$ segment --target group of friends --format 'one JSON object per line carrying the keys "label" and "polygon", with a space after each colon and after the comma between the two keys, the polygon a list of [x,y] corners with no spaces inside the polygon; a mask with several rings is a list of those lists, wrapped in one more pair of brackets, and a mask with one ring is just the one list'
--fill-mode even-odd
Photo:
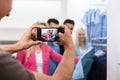
{"label": "group of friends", "polygon": [[[35,45],[25,50],[19,51],[17,54],[16,58],[26,69],[34,71],[39,73],[43,73],[47,75],[53,75],[56,69],[64,54],[63,55],[64,51],[64,46],[56,43],[57,42],[42,42],[41,44]],[[77,66],[77,64],[77,63],[83,54],[85,54],[85,53],[88,49],[92,47],[91,42],[90,44],[87,40],[87,34],[85,28],[80,26],[80,29],[79,27],[76,33],[75,45],[74,45],[76,53],[75,51],[76,58],[75,56],[74,61]],[[42,28],[55,28],[59,27],[59,21],[55,18],[51,18],[49,19],[48,19],[47,23],[45,22],[37,22],[32,25],[36,26],[42,26]],[[66,25],[63,27],[67,27],[70,31],[70,35],[72,35],[72,32],[74,28],[75,23],[74,20],[70,19],[66,19],[63,24],[64,25]],[[75,79],[74,78],[73,76],[73,80],[81,80],[85,80],[84,76],[82,76],[78,78],[74,75],[76,75],[76,73],[72,75],[75,76]],[[82,75],[84,75],[83,70],[82,68],[81,73]],[[38,30],[34,30],[35,32]],[[78,65],[82,65],[83,64],[79,64]],[[76,69],[77,68],[73,69],[76,70]],[[79,76],[79,73],[78,74]]]}
{"label": "group of friends", "polygon": [[[75,24],[73,20],[69,19],[66,19],[63,24],[64,25],[59,25],[59,21],[58,20],[54,18],[50,18],[47,22],[37,22],[35,23],[29,28],[27,30],[22,36],[19,40],[19,41],[14,44],[0,46],[0,80],[72,80],[86,80],[86,76],[84,73],[84,66],[82,66],[82,60],[81,60],[85,52],[91,48],[92,48],[92,46],[87,40],[87,36],[85,28],[82,27],[78,28],[78,29],[76,33],[75,46],[71,35]],[[37,30],[37,28],[45,28],[48,27],[63,27],[64,29],[64,33],[58,33],[60,40],[59,42],[44,42],[37,40],[36,36]],[[0,21],[3,17],[11,15],[10,14],[10,12],[12,8],[12,0],[0,0]],[[17,53],[16,60],[11,57],[11,54],[15,53],[16,51]],[[79,70],[78,69],[82,68],[81,69],[81,74],[77,74]],[[77,65],[81,65],[82,67],[77,67]]]}

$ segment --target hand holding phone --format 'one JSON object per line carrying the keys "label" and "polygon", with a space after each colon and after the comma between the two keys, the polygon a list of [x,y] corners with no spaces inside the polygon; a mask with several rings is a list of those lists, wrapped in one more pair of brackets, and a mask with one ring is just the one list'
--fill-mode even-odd
{"label": "hand holding phone", "polygon": [[46,42],[52,42],[59,41],[59,38],[58,33],[60,32],[64,33],[64,28],[60,28],[62,27],[58,28],[38,28],[37,31],[37,40],[38,40]]}

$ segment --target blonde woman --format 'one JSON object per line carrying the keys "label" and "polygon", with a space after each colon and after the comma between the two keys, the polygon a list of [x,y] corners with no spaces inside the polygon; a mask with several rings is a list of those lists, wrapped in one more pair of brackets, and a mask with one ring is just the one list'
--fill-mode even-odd
{"label": "blonde woman", "polygon": [[78,28],[78,29],[76,33],[75,48],[76,46],[76,56],[82,56],[86,50],[90,48],[91,47],[92,47],[91,43],[88,42],[87,36],[86,29],[82,27]]}
{"label": "blonde woman", "polygon": [[75,69],[73,73],[72,80],[86,80],[86,77],[90,69],[94,58],[93,59],[95,51],[94,50],[91,44],[91,42],[90,44],[87,40],[87,36],[85,28],[81,27],[79,28],[78,29],[76,33],[76,39],[75,44],[76,52],[76,56],[79,56],[80,58],[77,64],[76,65]]}

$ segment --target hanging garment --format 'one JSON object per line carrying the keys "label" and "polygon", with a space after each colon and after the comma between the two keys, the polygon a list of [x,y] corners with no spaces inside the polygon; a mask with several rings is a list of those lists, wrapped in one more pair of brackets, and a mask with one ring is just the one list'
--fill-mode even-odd
{"label": "hanging garment", "polygon": [[91,10],[87,11],[82,19],[82,21],[87,27],[88,40],[91,42],[91,39],[97,37],[106,37],[107,35],[107,23],[106,14],[102,14],[99,9],[89,9]]}

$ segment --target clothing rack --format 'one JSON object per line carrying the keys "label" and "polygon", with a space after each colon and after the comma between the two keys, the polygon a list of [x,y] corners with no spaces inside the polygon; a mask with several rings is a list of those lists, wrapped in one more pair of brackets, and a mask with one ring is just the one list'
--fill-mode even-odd
{"label": "clothing rack", "polygon": [[99,1],[92,1],[90,0],[89,3],[89,9],[99,9],[101,12],[101,14],[106,14],[107,13],[107,9],[106,7],[107,5],[107,1],[104,0],[103,2],[103,0]]}
{"label": "clothing rack", "polygon": [[92,43],[93,47],[97,48],[95,49],[104,50],[102,51],[107,52],[107,37],[94,37],[96,38],[92,38]]}
{"label": "clothing rack", "polygon": [[96,38],[92,38],[92,40],[104,39],[105,40],[108,38],[106,37],[96,37],[98,38],[94,37]]}

